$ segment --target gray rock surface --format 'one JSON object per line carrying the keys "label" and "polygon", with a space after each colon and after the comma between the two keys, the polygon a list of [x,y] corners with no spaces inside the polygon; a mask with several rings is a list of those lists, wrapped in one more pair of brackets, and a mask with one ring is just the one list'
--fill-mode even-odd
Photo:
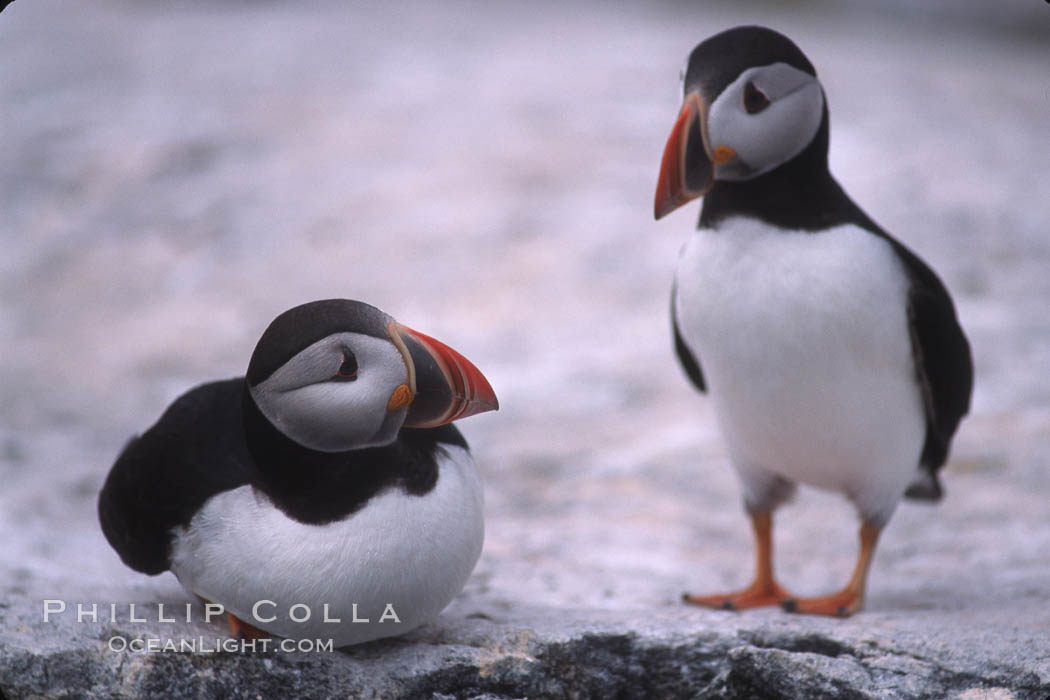
{"label": "gray rock surface", "polygon": [[[848,697],[1045,698],[1050,695],[1050,309],[1048,16],[1024,7],[1024,32],[1005,21],[986,29],[958,17],[940,25],[923,14],[887,17],[859,4],[780,9],[773,4],[397,3],[68,3],[22,0],[0,15],[0,539],[0,695],[18,697]],[[756,20],[793,36],[818,66],[832,108],[832,170],[866,210],[935,266],[953,292],[977,356],[977,391],[945,475],[949,495],[939,507],[902,504],[883,537],[870,584],[868,610],[848,621],[798,618],[771,609],[738,614],[683,608],[678,594],[741,585],[750,573],[752,542],[708,405],[687,386],[671,351],[665,310],[676,252],[695,222],[696,206],[654,224],[650,208],[658,160],[677,107],[677,69],[694,42],[724,27]],[[298,302],[331,296],[360,297],[464,350],[491,378],[504,409],[462,424],[487,483],[486,550],[467,588],[436,622],[405,637],[335,652],[132,653],[111,650],[125,639],[215,639],[225,632],[218,624],[156,622],[156,607],[189,601],[170,574],[150,579],[124,568],[97,528],[93,499],[124,440],[148,426],[177,394],[203,380],[242,373],[253,343],[273,315]],[[785,585],[803,595],[840,587],[853,564],[856,522],[846,503],[831,495],[806,491],[777,518],[777,562]],[[43,622],[44,599],[100,604],[99,620],[78,623],[71,613]],[[154,622],[131,622],[130,602]]]}

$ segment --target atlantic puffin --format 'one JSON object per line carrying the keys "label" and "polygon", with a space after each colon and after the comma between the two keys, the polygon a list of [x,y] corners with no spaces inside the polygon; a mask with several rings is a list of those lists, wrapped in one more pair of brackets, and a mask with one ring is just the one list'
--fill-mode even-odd
{"label": "atlantic puffin", "polygon": [[495,393],[481,372],[458,352],[363,302],[330,298],[297,306],[274,318],[257,343],[244,376],[200,385],[175,400],[152,427],[130,441],[117,458],[98,497],[98,515],[105,536],[127,566],[149,575],[171,570],[188,592],[225,609],[233,635],[321,639],[342,646],[402,634],[435,617],[464,586],[479,557],[483,542],[482,486],[465,439],[450,422],[499,407]]}
{"label": "atlantic puffin", "polygon": [[[756,544],[756,570],[752,583],[738,593],[682,596],[687,603],[717,608],[736,609],[778,604],[790,612],[847,616],[863,608],[867,576],[879,536],[902,496],[935,501],[943,496],[938,473],[946,461],[953,435],[970,405],[974,373],[970,349],[945,286],[926,263],[862,212],[828,171],[829,115],[825,94],[812,63],[789,38],[762,26],[741,26],[716,34],[693,48],[683,72],[683,103],[663,154],[654,204],[657,220],[695,198],[704,196],[698,227],[681,250],[672,293],[673,342],[679,360],[696,389],[708,394],[752,523]],[[805,600],[791,595],[775,579],[772,558],[772,513],[792,496],[798,483],[843,494],[855,507],[860,518],[859,554],[852,577],[840,592]]]}

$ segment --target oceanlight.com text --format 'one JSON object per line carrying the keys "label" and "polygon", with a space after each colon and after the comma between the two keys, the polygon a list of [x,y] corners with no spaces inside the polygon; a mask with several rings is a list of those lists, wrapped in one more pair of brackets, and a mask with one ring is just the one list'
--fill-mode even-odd
{"label": "oceanlight.com text", "polygon": [[294,652],[309,653],[334,651],[334,643],[332,639],[286,639],[264,638],[255,639],[213,638],[202,637],[178,639],[144,638],[128,638],[121,636],[113,636],[108,641],[108,646],[111,651],[119,653],[127,651],[138,654],[173,653],[271,653],[279,651],[289,653]]}

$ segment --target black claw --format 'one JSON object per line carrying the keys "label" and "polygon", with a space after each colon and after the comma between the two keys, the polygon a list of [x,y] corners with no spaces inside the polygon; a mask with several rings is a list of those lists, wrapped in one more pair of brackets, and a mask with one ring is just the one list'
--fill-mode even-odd
{"label": "black claw", "polygon": [[684,602],[688,602],[691,595],[687,592],[683,592],[681,595],[681,600]]}
{"label": "black claw", "polygon": [[725,610],[736,610],[735,606],[732,601],[727,600],[722,603],[721,608]]}
{"label": "black claw", "polygon": [[845,606],[840,606],[837,610],[837,615],[840,617],[848,617],[848,612]]}
{"label": "black claw", "polygon": [[798,602],[794,599],[786,599],[782,601],[781,600],[780,605],[783,610],[790,613],[792,612],[796,612],[798,608]]}

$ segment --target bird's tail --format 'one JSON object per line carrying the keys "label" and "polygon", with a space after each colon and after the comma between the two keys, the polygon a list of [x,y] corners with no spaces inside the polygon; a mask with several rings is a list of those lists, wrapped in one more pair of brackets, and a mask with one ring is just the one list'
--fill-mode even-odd
{"label": "bird's tail", "polygon": [[905,497],[916,500],[934,502],[939,501],[943,498],[944,492],[943,488],[936,473],[927,469],[920,467],[919,473],[916,479],[909,485],[904,494]]}

